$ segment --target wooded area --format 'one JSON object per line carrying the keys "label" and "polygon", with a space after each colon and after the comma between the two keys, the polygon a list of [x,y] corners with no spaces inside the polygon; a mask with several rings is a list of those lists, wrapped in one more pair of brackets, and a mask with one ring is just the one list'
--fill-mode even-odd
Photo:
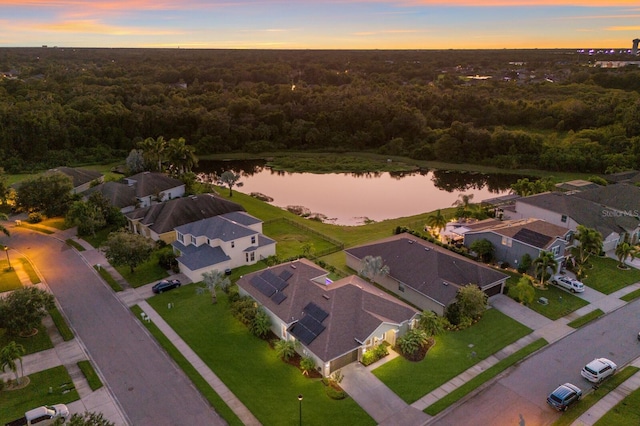
{"label": "wooded area", "polygon": [[631,60],[630,56],[601,58],[566,50],[370,51],[187,50],[177,49],[82,49],[76,48],[0,48],[0,160],[0,166],[10,173],[61,166],[123,159],[138,142],[148,137],[183,138],[196,149],[197,155],[238,151],[254,153],[289,150],[343,151],[369,151],[389,155],[403,155],[418,159],[484,164],[510,169],[524,168],[601,173],[639,167],[640,153],[640,71],[636,65],[607,70],[591,66],[597,60]]}

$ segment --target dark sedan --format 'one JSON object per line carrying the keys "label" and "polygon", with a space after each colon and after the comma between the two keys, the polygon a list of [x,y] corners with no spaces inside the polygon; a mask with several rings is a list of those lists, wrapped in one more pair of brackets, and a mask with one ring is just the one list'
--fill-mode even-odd
{"label": "dark sedan", "polygon": [[155,284],[152,288],[153,293],[159,294],[164,292],[181,286],[181,281],[176,279],[171,279],[173,280],[163,280]]}

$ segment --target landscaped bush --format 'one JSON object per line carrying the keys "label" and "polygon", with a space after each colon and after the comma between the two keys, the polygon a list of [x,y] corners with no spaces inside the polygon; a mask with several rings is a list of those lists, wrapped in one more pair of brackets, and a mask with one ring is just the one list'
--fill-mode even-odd
{"label": "landscaped bush", "polygon": [[39,212],[33,212],[28,215],[28,222],[33,224],[42,222],[43,218],[42,214]]}
{"label": "landscaped bush", "polygon": [[301,359],[300,364],[300,368],[302,371],[303,375],[309,376],[311,372],[315,371],[316,367],[316,365],[315,361],[312,357],[308,356],[306,356]]}
{"label": "landscaped bush", "polygon": [[158,256],[158,263],[163,269],[167,270],[171,270],[177,273],[179,272],[179,266],[177,261],[176,256],[171,247],[164,247],[161,251]]}
{"label": "landscaped bush", "polygon": [[249,297],[245,296],[239,298],[231,304],[231,314],[235,317],[240,321],[247,326],[251,326],[256,316],[258,310],[255,301]]}
{"label": "landscaped bush", "polygon": [[375,362],[381,359],[389,354],[387,345],[384,343],[378,345],[371,350],[367,351],[362,357],[361,363],[366,366],[370,365]]}
{"label": "landscaped bush", "polygon": [[342,390],[338,390],[336,389],[332,386],[327,386],[325,389],[328,397],[335,400],[340,400],[346,398],[346,393]]}
{"label": "landscaped bush", "polygon": [[428,349],[432,346],[434,342],[433,338],[430,338],[424,330],[420,329],[412,329],[403,336],[398,339],[397,344],[401,354],[407,359],[411,361],[420,361],[424,358]]}

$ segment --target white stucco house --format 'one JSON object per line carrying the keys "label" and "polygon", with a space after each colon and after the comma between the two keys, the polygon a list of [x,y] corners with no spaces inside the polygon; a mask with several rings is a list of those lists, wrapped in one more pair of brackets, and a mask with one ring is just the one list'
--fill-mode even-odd
{"label": "white stucco house", "polygon": [[194,282],[202,281],[202,273],[216,270],[223,271],[241,266],[254,264],[261,260],[276,254],[276,242],[262,234],[262,221],[242,211],[235,211],[186,224],[175,228],[176,238],[172,245],[177,255],[177,260],[181,272]]}

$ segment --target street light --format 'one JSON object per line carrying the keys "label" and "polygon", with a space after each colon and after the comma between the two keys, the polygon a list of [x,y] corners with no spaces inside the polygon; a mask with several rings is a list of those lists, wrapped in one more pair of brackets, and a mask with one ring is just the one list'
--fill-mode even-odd
{"label": "street light", "polygon": [[9,248],[6,246],[4,246],[4,250],[6,254],[7,258],[8,266],[8,270],[11,270],[12,268],[11,266],[8,252]]}
{"label": "street light", "polygon": [[301,394],[298,395],[299,405],[299,422],[300,426],[302,425],[302,405],[303,395]]}

